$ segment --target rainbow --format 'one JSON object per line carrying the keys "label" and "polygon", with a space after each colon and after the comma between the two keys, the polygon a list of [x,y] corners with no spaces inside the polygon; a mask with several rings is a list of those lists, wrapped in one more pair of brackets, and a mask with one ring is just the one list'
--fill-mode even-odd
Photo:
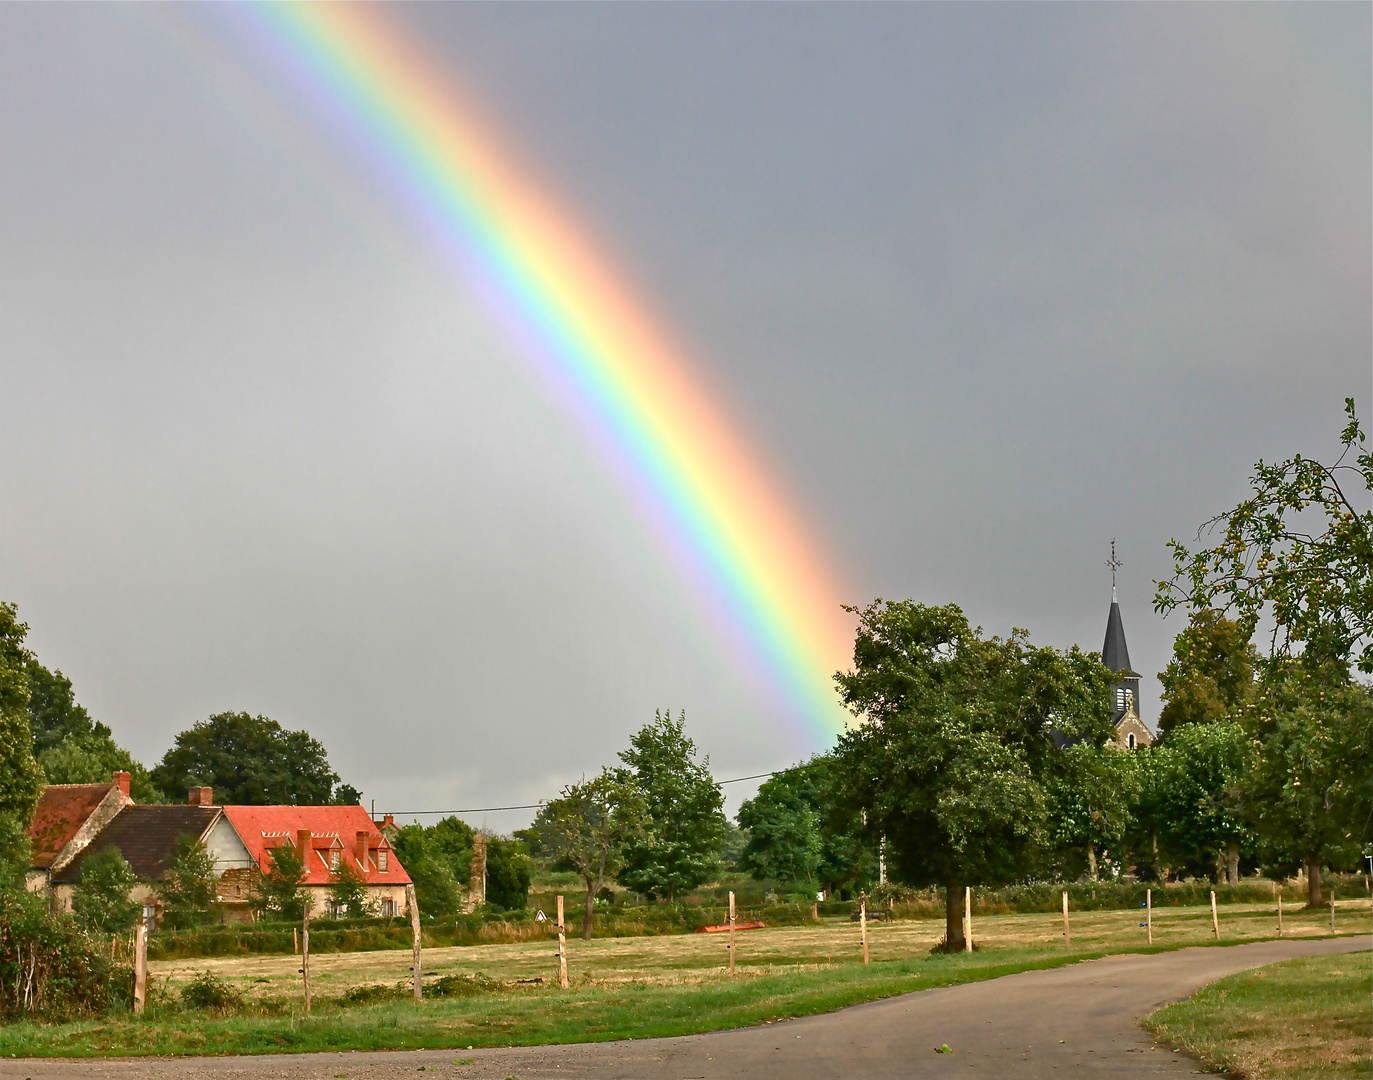
{"label": "rainbow", "polygon": [[270,3],[247,8],[265,41],[304,86],[342,120],[418,212],[430,238],[458,261],[524,344],[543,375],[580,416],[591,435],[632,484],[644,509],[715,611],[724,631],[775,700],[779,717],[810,745],[828,745],[844,724],[830,676],[851,654],[852,624],[840,607],[843,596],[785,499],[690,371],[690,366],[574,225],[521,171],[455,92],[368,4]]}

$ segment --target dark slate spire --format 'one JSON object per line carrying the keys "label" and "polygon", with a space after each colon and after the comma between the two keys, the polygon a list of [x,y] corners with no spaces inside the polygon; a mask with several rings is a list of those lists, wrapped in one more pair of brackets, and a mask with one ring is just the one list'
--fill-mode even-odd
{"label": "dark slate spire", "polygon": [[1131,667],[1119,604],[1114,597],[1111,604],[1102,655],[1103,664],[1112,672],[1125,671],[1135,675]]}

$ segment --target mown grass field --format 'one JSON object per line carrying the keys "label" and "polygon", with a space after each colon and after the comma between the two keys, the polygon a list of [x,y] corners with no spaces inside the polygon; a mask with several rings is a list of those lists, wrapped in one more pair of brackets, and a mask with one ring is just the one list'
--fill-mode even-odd
{"label": "mown grass field", "polygon": [[1300,958],[1233,975],[1201,989],[1190,999],[1156,1012],[1147,1019],[1145,1027],[1176,1047],[1190,1051],[1219,1071],[1246,1078],[1289,1078],[1299,1080],[1373,1077],[1373,965],[1367,952],[1346,955]]}
{"label": "mown grass field", "polygon": [[[146,1054],[233,1054],[316,1050],[458,1048],[689,1034],[820,1012],[900,993],[1057,965],[1109,953],[1147,951],[1142,911],[1075,913],[1072,949],[1064,948],[1059,917],[1041,914],[992,916],[974,920],[978,952],[951,956],[929,954],[943,932],[943,920],[915,920],[869,925],[871,965],[862,965],[858,926],[847,921],[739,933],[737,976],[726,973],[725,934],[569,940],[571,990],[558,989],[554,940],[425,950],[426,984],[449,975],[470,977],[471,996],[429,998],[418,1008],[407,996],[410,954],[393,951],[322,955],[311,959],[316,1008],[310,1017],[303,1015],[298,957],[277,956],[165,961],[150,965],[155,991],[149,1014],[53,1025],[13,1024],[0,1029],[0,1054],[59,1056]],[[1155,910],[1155,951],[1212,942],[1209,907]],[[248,1004],[228,1011],[187,1010],[176,1005],[178,989],[206,970],[242,991]],[[1221,944],[1274,937],[1277,922],[1272,906],[1234,905],[1221,911]],[[1288,910],[1284,928],[1291,937],[1329,934],[1329,913]],[[1370,905],[1364,900],[1341,902],[1336,921],[1340,933],[1368,930]],[[347,1004],[344,994],[361,986],[391,989],[393,998],[368,1005]]]}

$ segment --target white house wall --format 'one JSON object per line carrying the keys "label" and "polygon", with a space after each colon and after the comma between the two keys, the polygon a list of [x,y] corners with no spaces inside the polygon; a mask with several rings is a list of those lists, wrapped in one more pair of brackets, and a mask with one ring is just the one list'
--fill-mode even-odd
{"label": "white house wall", "polygon": [[206,849],[214,860],[215,873],[219,876],[232,869],[250,868],[255,865],[250,853],[227,817],[220,815],[211,827],[204,841]]}

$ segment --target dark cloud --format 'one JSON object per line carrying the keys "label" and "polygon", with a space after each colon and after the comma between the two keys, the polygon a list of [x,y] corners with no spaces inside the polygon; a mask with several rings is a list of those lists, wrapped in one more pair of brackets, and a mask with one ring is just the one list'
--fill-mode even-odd
{"label": "dark cloud", "polygon": [[[876,595],[959,602],[991,631],[1026,625],[1039,640],[1099,646],[1108,598],[1107,543],[1118,537],[1127,634],[1138,670],[1161,670],[1175,629],[1150,612],[1151,580],[1168,572],[1164,542],[1239,498],[1252,460],[1331,449],[1346,394],[1370,410],[1370,16],[1367,6],[426,5],[386,9],[455,77],[516,152],[581,221],[694,358],[832,555],[856,602]],[[617,481],[463,283],[452,278],[384,189],[213,15],[187,8],[9,6],[0,16],[0,516],[0,596],[19,602],[41,655],[70,673],[83,700],[144,758],[157,758],[175,731],[219,708],[259,710],[322,736],[346,777],[384,804],[475,805],[530,801],[608,760],[655,707],[682,707],[721,774],[784,765],[806,748],[778,726]]]}

